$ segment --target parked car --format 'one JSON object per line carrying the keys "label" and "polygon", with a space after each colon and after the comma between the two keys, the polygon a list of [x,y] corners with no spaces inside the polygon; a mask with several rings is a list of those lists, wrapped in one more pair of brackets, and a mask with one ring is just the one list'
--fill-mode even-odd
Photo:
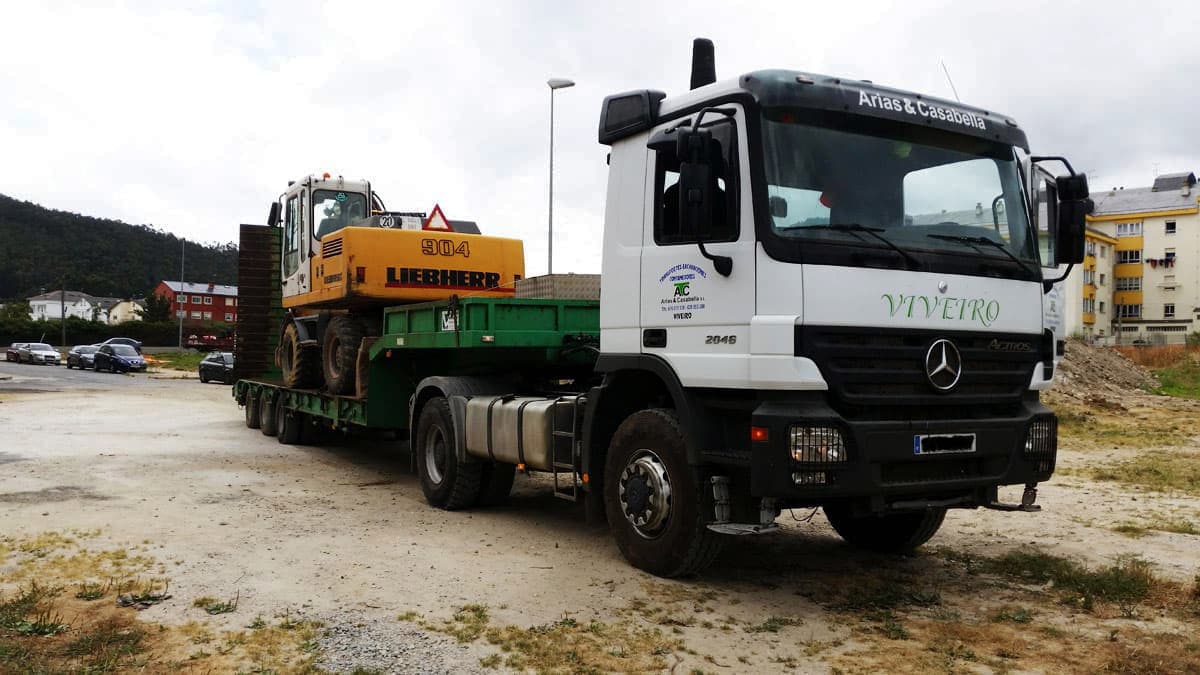
{"label": "parked car", "polygon": [[80,369],[93,368],[94,355],[100,347],[96,345],[77,345],[70,350],[67,357],[66,364],[67,368],[79,367]]}
{"label": "parked car", "polygon": [[233,376],[234,358],[232,352],[212,352],[199,363],[199,379],[203,383],[213,380],[228,384],[232,384],[234,380]]}
{"label": "parked car", "polygon": [[19,350],[29,343],[11,343],[6,349],[6,361],[15,362],[19,362],[20,360]]}
{"label": "parked car", "polygon": [[20,361],[26,363],[59,365],[61,360],[61,354],[48,344],[42,343],[28,343],[20,348],[18,352]]}
{"label": "parked car", "polygon": [[146,362],[133,346],[125,344],[102,344],[93,356],[93,367],[98,372],[104,370],[112,372],[124,372],[145,371],[147,366]]}
{"label": "parked car", "polygon": [[115,337],[107,339],[99,345],[127,345],[133,347],[139,355],[142,354],[142,343],[139,341],[131,338],[119,337]]}

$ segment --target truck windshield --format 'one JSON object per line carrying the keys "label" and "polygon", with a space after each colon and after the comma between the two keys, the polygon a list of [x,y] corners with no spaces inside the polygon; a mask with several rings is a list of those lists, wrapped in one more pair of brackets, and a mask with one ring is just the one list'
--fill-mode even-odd
{"label": "truck windshield", "polygon": [[763,127],[765,174],[772,233],[777,239],[793,242],[806,262],[806,249],[823,250],[816,258],[829,264],[853,265],[861,256],[837,253],[867,247],[894,250],[924,270],[973,273],[961,260],[987,258],[991,275],[999,267],[1016,276],[1036,275],[1038,252],[1023,199],[1018,164],[1011,146],[933,129],[846,117],[819,117],[799,111],[768,110]]}

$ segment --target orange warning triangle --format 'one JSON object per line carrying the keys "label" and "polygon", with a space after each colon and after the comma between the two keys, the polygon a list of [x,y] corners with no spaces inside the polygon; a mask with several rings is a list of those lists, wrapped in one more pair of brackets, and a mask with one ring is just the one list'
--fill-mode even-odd
{"label": "orange warning triangle", "polygon": [[422,225],[422,230],[429,230],[446,231],[451,232],[453,229],[441,209],[439,205],[435,204],[434,208]]}

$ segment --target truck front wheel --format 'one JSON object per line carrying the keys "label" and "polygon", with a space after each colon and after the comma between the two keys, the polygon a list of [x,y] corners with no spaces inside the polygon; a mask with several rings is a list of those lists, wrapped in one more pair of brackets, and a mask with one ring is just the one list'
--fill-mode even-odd
{"label": "truck front wheel", "polygon": [[833,528],[845,541],[853,546],[881,553],[903,553],[910,552],[928,541],[937,532],[944,520],[946,509],[942,508],[883,516],[855,516],[846,505],[826,505],[823,510]]}
{"label": "truck front wheel", "polygon": [[724,543],[721,537],[707,529],[702,506],[704,499],[703,473],[687,463],[685,442],[676,413],[666,409],[651,409],[637,412],[625,419],[614,434],[606,459],[604,493],[607,518],[621,552],[631,564],[655,575],[673,577],[695,573],[710,564]]}
{"label": "truck front wheel", "polygon": [[479,497],[484,464],[480,462],[459,462],[457,458],[454,428],[449,406],[445,397],[433,397],[424,404],[417,422],[412,451],[416,454],[416,463],[420,481],[425,498],[430,505],[447,510],[456,510],[474,505]]}

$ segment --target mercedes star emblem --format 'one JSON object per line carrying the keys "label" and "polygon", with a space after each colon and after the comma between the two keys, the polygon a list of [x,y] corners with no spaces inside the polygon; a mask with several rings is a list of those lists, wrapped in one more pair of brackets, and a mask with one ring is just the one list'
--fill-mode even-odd
{"label": "mercedes star emblem", "polygon": [[930,384],[939,391],[947,392],[954,388],[960,379],[962,368],[961,356],[956,346],[950,340],[942,338],[935,341],[929,348],[925,357],[925,370]]}

